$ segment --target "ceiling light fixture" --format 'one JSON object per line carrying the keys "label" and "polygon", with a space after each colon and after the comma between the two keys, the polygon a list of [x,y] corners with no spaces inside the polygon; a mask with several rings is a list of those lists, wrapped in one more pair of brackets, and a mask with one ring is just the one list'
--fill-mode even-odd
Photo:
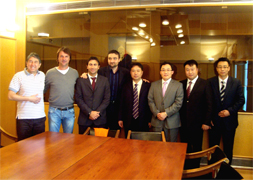
{"label": "ceiling light fixture", "polygon": [[145,39],[149,39],[149,36],[147,35],[146,34]]}
{"label": "ceiling light fixture", "polygon": [[49,34],[47,33],[38,33],[38,36],[41,37],[49,37]]}
{"label": "ceiling light fixture", "polygon": [[184,34],[180,34],[179,33],[178,38],[180,38],[184,37]]}
{"label": "ceiling light fixture", "polygon": [[184,30],[181,29],[177,30],[177,32],[178,34],[184,32],[182,31]]}
{"label": "ceiling light fixture", "polygon": [[139,25],[139,27],[146,27],[146,24],[143,22],[142,21]]}
{"label": "ceiling light fixture", "polygon": [[152,44],[153,40],[151,37],[149,40]]}
{"label": "ceiling light fixture", "polygon": [[140,29],[137,27],[132,27],[132,30],[137,31]]}
{"label": "ceiling light fixture", "polygon": [[142,31],[141,30],[138,34],[141,36],[144,36],[146,34]]}
{"label": "ceiling light fixture", "polygon": [[185,44],[185,41],[181,41],[180,44]]}
{"label": "ceiling light fixture", "polygon": [[151,46],[155,46],[156,45],[154,41],[152,44],[151,42]]}
{"label": "ceiling light fixture", "polygon": [[180,24],[178,24],[174,27],[177,29],[182,27],[182,25]]}
{"label": "ceiling light fixture", "polygon": [[165,18],[162,22],[163,25],[169,25],[169,21],[166,19]]}

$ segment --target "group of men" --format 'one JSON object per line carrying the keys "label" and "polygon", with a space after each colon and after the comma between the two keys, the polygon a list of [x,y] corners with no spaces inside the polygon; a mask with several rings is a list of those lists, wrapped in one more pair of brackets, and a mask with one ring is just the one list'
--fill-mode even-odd
{"label": "group of men", "polygon": [[[238,112],[245,102],[242,85],[238,79],[233,78],[228,75],[230,70],[230,61],[226,58],[221,58],[216,61],[215,65],[218,75],[208,80],[201,79],[198,75],[198,63],[194,60],[189,60],[184,63],[185,72],[187,79],[180,82],[172,79],[174,68],[173,64],[165,62],[160,65],[160,71],[161,79],[151,83],[142,78],[143,72],[143,67],[141,63],[132,63],[130,67],[130,72],[125,68],[118,66],[120,61],[120,55],[118,51],[112,49],[108,54],[108,66],[100,68],[100,61],[95,57],[90,57],[87,63],[87,68],[88,72],[79,77],[78,72],[69,66],[71,58],[71,52],[67,47],[61,47],[57,53],[57,58],[58,66],[51,69],[45,74],[38,70],[41,65],[40,57],[36,53],[32,53],[27,57],[25,70],[15,74],[10,84],[8,96],[10,100],[18,101],[17,108],[17,129],[18,139],[21,140],[34,135],[45,131],[45,117],[43,95],[50,88],[48,118],[50,131],[58,132],[62,123],[63,132],[72,133],[75,119],[74,106],[73,107],[74,99],[80,109],[78,120],[79,130],[79,134],[83,134],[88,127],[101,127],[113,129],[124,128],[126,134],[128,130],[139,131],[165,131],[166,141],[177,142],[179,133],[181,141],[188,143],[187,152],[194,152],[202,150],[203,130],[209,130],[210,146],[219,145],[221,137],[223,138],[224,152],[232,163],[233,145],[236,127],[238,126]],[[199,167],[199,160],[185,163],[186,168]]]}

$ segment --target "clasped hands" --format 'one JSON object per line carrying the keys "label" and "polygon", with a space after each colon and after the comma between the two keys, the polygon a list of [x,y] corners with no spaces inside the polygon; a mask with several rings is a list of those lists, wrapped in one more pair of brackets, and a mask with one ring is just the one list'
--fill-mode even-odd
{"label": "clasped hands", "polygon": [[100,112],[98,111],[91,111],[90,115],[89,116],[90,121],[91,120],[96,120],[99,116],[100,118]]}
{"label": "clasped hands", "polygon": [[162,121],[165,120],[166,116],[167,118],[167,113],[165,112],[161,112],[157,114],[157,118]]}

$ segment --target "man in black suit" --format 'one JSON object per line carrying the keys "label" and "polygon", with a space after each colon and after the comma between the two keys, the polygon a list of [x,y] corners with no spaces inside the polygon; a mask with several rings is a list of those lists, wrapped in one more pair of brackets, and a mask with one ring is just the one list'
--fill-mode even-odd
{"label": "man in black suit", "polygon": [[79,127],[79,134],[83,134],[88,127],[106,127],[106,109],[109,104],[110,100],[110,87],[108,79],[106,77],[102,76],[97,73],[100,66],[99,60],[95,57],[91,57],[88,61],[87,65],[88,75],[87,73],[88,78],[84,79],[85,78],[78,78],[75,89],[76,89],[75,94],[75,98],[76,102],[80,109],[78,121]]}
{"label": "man in black suit", "polygon": [[[187,152],[190,153],[200,151],[202,150],[203,130],[207,130],[210,129],[212,101],[211,100],[211,93],[209,89],[208,90],[208,85],[207,81],[203,79],[198,76],[198,63],[194,60],[189,60],[184,63],[185,72],[187,79],[180,82],[183,84],[184,93],[184,97],[183,104],[180,110],[180,114],[181,124],[180,132],[181,142],[185,142],[188,144],[187,148]],[[200,164],[200,157],[199,159],[187,160],[185,163],[185,169],[199,168]]]}
{"label": "man in black suit", "polygon": [[147,98],[150,86],[150,83],[146,82],[142,80],[143,71],[143,67],[141,63],[132,63],[130,67],[130,72],[132,79],[132,81],[127,82],[123,87],[120,104],[119,113],[119,120],[118,122],[120,127],[123,128],[124,126],[125,134],[127,134],[128,130],[139,131],[148,131],[151,126],[150,122],[151,120],[151,112],[149,108],[148,102],[148,98]]}
{"label": "man in black suit", "polygon": [[214,145],[219,145],[222,136],[223,142],[224,152],[227,156],[231,165],[233,153],[233,148],[235,132],[238,125],[238,112],[240,108],[244,105],[245,101],[244,95],[243,88],[239,80],[229,76],[228,74],[230,70],[230,61],[226,58],[219,58],[215,63],[216,70],[219,76],[209,79],[209,84],[212,91],[213,97],[213,106],[212,121],[212,125],[213,125],[209,131],[209,143],[210,147]]}
{"label": "man in black suit", "polygon": [[118,120],[119,104],[121,96],[122,89],[124,85],[126,82],[131,80],[130,74],[128,69],[121,67],[118,66],[118,65],[120,61],[120,56],[119,52],[115,50],[111,50],[108,54],[108,66],[100,68],[97,74],[107,77],[109,81],[110,85],[110,90],[111,94],[110,103],[108,107],[107,108],[107,123],[109,128],[112,129],[119,129]]}

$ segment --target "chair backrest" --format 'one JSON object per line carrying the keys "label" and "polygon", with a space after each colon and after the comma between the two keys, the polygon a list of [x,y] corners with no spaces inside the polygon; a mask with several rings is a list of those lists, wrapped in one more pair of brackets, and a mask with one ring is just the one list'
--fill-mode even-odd
{"label": "chair backrest", "polygon": [[[220,149],[218,145],[216,145],[212,147],[204,150],[192,153],[187,153],[186,155],[186,159],[191,159],[200,158],[206,156],[207,156],[208,161],[212,158],[212,154],[214,153],[217,148],[219,148]],[[224,156],[219,159],[219,160],[225,157],[227,156]]]}
{"label": "chair backrest", "polygon": [[88,127],[86,131],[85,130],[84,135],[91,135],[95,136],[108,137],[113,137],[118,138],[120,133],[120,132],[119,128],[118,130],[113,130],[102,128],[94,128]]}
{"label": "chair backrest", "polygon": [[127,139],[135,139],[142,140],[157,141],[161,141],[166,142],[165,135],[164,136],[164,131],[158,132],[145,132],[133,131],[129,130],[128,132]]}
{"label": "chair backrest", "polygon": [[198,168],[185,170],[183,172],[182,178],[190,178],[197,177],[209,174],[210,172],[212,175],[213,180],[217,175],[220,169],[222,163],[227,161],[227,158],[224,158],[212,164]]}
{"label": "chair backrest", "polygon": [[16,142],[18,141],[18,140],[17,136],[11,134],[6,131],[0,126],[0,145],[2,148],[1,141],[1,137],[2,135]]}

